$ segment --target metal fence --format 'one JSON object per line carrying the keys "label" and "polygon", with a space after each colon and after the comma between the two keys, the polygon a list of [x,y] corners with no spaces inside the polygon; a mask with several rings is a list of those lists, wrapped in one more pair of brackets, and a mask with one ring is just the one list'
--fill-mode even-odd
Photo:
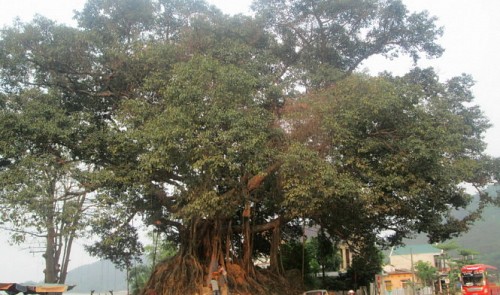
{"label": "metal fence", "polygon": [[434,295],[433,289],[430,287],[425,287],[421,288],[417,288],[414,290],[411,288],[406,288],[394,289],[390,291],[385,291],[385,294],[381,294],[384,295]]}

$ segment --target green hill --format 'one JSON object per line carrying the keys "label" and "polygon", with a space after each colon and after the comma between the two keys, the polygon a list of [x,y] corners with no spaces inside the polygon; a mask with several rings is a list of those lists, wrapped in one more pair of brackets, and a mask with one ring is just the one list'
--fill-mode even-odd
{"label": "green hill", "polygon": [[68,272],[66,284],[71,285],[76,285],[74,289],[72,289],[70,293],[83,293],[90,294],[90,290],[95,290],[96,294],[105,292],[127,290],[126,272],[115,268],[115,267],[109,260],[103,260],[78,267]]}
{"label": "green hill", "polygon": [[[477,257],[480,262],[489,264],[500,268],[500,207],[490,206],[484,210],[481,220],[477,221],[470,230],[454,240],[460,247],[468,249],[474,250],[480,253]],[[425,234],[417,236],[415,239],[405,241],[406,245],[422,244],[427,242]],[[498,184],[497,186],[493,186],[488,189],[488,193],[496,194],[500,191],[500,187]]]}

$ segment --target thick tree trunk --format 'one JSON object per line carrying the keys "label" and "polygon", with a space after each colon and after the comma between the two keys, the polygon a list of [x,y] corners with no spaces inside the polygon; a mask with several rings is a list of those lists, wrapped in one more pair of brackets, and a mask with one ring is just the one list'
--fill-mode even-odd
{"label": "thick tree trunk", "polygon": [[252,234],[250,222],[251,211],[249,202],[247,203],[243,215],[243,226],[242,230],[243,236],[243,245],[242,262],[242,266],[246,273],[253,276],[252,246]]}
{"label": "thick tree trunk", "polygon": [[47,235],[46,240],[46,247],[44,255],[45,262],[44,277],[44,283],[56,283],[56,270],[57,262],[55,256],[56,242],[55,244],[56,235],[55,231],[52,227],[48,227]]}
{"label": "thick tree trunk", "polygon": [[71,234],[69,238],[66,240],[65,247],[63,252],[62,263],[59,270],[59,276],[58,283],[64,284],[66,280],[69,262],[71,256],[72,244],[74,240],[74,234]]}
{"label": "thick tree trunk", "polygon": [[[279,267],[277,272],[265,271],[257,271],[254,266],[252,258],[252,236],[255,229],[251,228],[250,217],[244,217],[243,228],[239,231],[242,242],[239,255],[231,247],[229,235],[233,234],[229,223],[222,220],[215,220],[199,219],[192,224],[188,233],[183,233],[184,238],[178,255],[157,265],[146,286],[142,291],[142,295],[156,294],[160,295],[211,294],[208,284],[212,275],[218,268],[218,264],[224,264],[227,271],[227,286],[219,276],[220,285],[228,288],[231,294],[235,293],[248,295],[253,294],[289,294],[291,290],[290,286],[280,273]],[[274,221],[269,225],[260,229],[273,230],[273,244],[278,246],[280,239],[279,221]],[[273,265],[279,265],[278,252],[274,252]],[[227,259],[230,255],[240,257],[241,259]]]}
{"label": "thick tree trunk", "polygon": [[[281,242],[281,218],[262,225],[253,225],[251,207],[250,194],[262,184],[265,178],[278,168],[282,163],[276,163],[270,167],[263,173],[251,177],[247,182],[243,193],[245,204],[242,216],[242,224],[233,226],[231,222],[223,219],[210,220],[201,218],[196,220],[191,220],[190,224],[182,226],[181,237],[181,247],[178,255],[157,265],[146,286],[142,291],[143,295],[156,293],[160,295],[211,294],[208,284],[219,263],[225,265],[227,272],[227,284],[231,293],[246,294],[289,294],[291,290],[289,284],[283,277],[283,269],[279,260],[279,246]],[[253,233],[258,232],[269,231],[273,230],[273,234],[270,259],[272,267],[272,271],[257,271],[253,262]],[[233,249],[232,241],[239,241]]]}
{"label": "thick tree trunk", "polygon": [[279,257],[279,250],[281,242],[281,218],[278,218],[278,221],[276,225],[273,230],[272,241],[271,239],[270,258],[270,270],[274,273],[279,275],[283,275],[284,271],[280,262]]}

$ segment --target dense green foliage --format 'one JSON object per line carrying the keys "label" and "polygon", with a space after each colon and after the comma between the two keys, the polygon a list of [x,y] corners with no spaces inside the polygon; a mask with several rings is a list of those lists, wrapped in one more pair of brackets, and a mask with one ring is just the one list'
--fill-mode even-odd
{"label": "dense green foliage", "polygon": [[[437,58],[444,50],[435,42],[442,32],[427,13],[410,13],[399,0],[315,1],[255,1],[255,16],[227,16],[202,1],[132,0],[89,0],[82,11],[77,12],[78,28],[70,28],[40,17],[27,24],[19,23],[2,31],[0,40],[1,124],[0,160],[3,188],[1,196],[6,206],[25,205],[34,198],[31,192],[47,180],[36,178],[45,166],[66,177],[57,183],[77,183],[84,193],[92,192],[92,233],[101,238],[88,251],[128,268],[142,249],[134,224],[139,219],[161,231],[180,248],[176,256],[159,264],[146,285],[160,294],[191,294],[199,291],[219,262],[229,267],[229,286],[238,292],[260,294],[276,292],[285,272],[280,254],[287,243],[300,240],[304,224],[324,229],[331,241],[347,240],[360,259],[374,262],[353,269],[357,278],[376,272],[380,264],[373,244],[395,245],[416,232],[426,232],[431,242],[445,240],[465,232],[481,213],[485,204],[497,201],[486,193],[480,193],[480,205],[461,219],[450,214],[469,205],[470,197],[461,186],[467,182],[480,190],[498,177],[498,162],[484,154],[483,134],[490,125],[473,102],[472,78],[465,75],[441,82],[433,70],[415,68],[401,78],[386,74],[374,78],[354,72],[368,56],[410,54],[416,61],[423,54]],[[254,269],[253,257],[269,257],[269,275],[263,276]],[[32,171],[25,179],[14,177],[19,171]],[[45,211],[33,212],[35,217],[47,216]],[[2,220],[13,222],[5,213]],[[27,187],[26,195],[17,193]]]}
{"label": "dense green foliage", "polygon": [[67,114],[55,93],[34,89],[26,89],[15,93],[3,93],[0,127],[2,167],[0,168],[1,206],[1,223],[4,229],[9,229],[12,242],[17,244],[38,242],[40,238],[48,246],[44,248],[45,266],[45,281],[53,283],[58,282],[64,283],[71,253],[72,241],[82,235],[89,220],[86,213],[89,209],[89,195],[94,189],[92,182],[95,172],[91,165],[82,161],[72,153],[72,148],[88,128],[80,121],[86,119],[78,114]]}
{"label": "dense green foliage", "polygon": [[372,283],[376,274],[380,274],[382,270],[383,259],[383,255],[379,248],[373,243],[365,243],[359,251],[359,254],[354,256],[352,263],[347,271],[348,283],[348,287],[351,289],[356,289],[362,286],[368,286],[371,281]]}
{"label": "dense green foliage", "polygon": [[438,269],[432,266],[429,262],[417,261],[415,264],[414,269],[415,267],[415,273],[417,277],[422,283],[424,287],[430,286],[433,287],[438,275]]}

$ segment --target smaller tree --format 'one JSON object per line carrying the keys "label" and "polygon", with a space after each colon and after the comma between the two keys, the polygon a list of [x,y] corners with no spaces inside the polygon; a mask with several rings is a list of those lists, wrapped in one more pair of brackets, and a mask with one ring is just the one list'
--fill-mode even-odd
{"label": "smaller tree", "polygon": [[97,172],[95,166],[82,161],[71,150],[79,142],[87,142],[92,139],[85,137],[88,128],[83,116],[76,114],[69,114],[63,109],[61,100],[57,93],[32,89],[0,96],[2,101],[0,105],[0,189],[0,223],[3,229],[9,233],[11,242],[15,244],[39,243],[43,246],[41,250],[45,266],[44,273],[44,283],[65,283],[74,240],[86,234],[87,225],[92,214],[92,197],[94,192]]}
{"label": "smaller tree", "polygon": [[422,283],[424,287],[428,287],[429,286],[433,289],[434,289],[434,285],[433,283],[437,278],[438,269],[430,264],[429,262],[419,261],[415,264],[414,269],[415,267],[415,273],[420,282]]}
{"label": "smaller tree", "polygon": [[311,256],[311,263],[314,263],[318,265],[318,271],[321,271],[323,280],[325,277],[327,271],[332,271],[337,269],[340,263],[340,259],[337,254],[337,250],[335,245],[332,240],[328,236],[323,229],[318,231],[318,235],[310,240],[310,247],[312,251]]}
{"label": "smaller tree", "polygon": [[473,264],[478,263],[477,259],[477,255],[481,254],[477,251],[470,249],[461,248],[457,249],[457,251],[458,256],[459,254],[459,259],[455,260],[460,267],[467,264]]}
{"label": "smaller tree", "polygon": [[132,295],[139,295],[146,285],[156,264],[164,260],[174,256],[177,252],[177,247],[171,242],[166,239],[165,235],[161,235],[157,230],[148,234],[148,236],[152,239],[153,243],[144,247],[146,259],[144,263],[135,266],[130,269],[129,280]]}
{"label": "smaller tree", "polygon": [[353,258],[351,266],[347,269],[347,276],[351,281],[350,287],[356,289],[361,286],[367,286],[374,281],[375,275],[380,273],[382,270],[383,254],[380,250],[375,243],[371,243],[367,241],[359,250],[357,254]]}
{"label": "smaller tree", "polygon": [[[285,271],[294,269],[298,270],[302,270],[303,261],[304,259],[304,273],[310,273],[310,265],[309,261],[311,260],[310,255],[310,251],[303,251],[303,246],[301,242],[292,240],[285,244],[281,248],[281,260],[283,267]],[[298,258],[302,258],[303,256],[303,260]]]}
{"label": "smaller tree", "polygon": [[[465,265],[479,263],[479,261],[475,259],[474,255],[478,255],[480,253],[474,250],[462,248],[455,240],[450,242],[436,245],[436,249],[437,248],[442,250],[441,258],[442,262],[440,272],[447,272],[449,280],[449,286],[452,291],[460,291],[455,288],[459,284],[460,278],[460,269]],[[450,253],[452,252],[458,256],[457,258],[452,258]]]}
{"label": "smaller tree", "polygon": [[456,250],[458,257],[457,259],[450,260],[450,270],[449,272],[450,288],[455,291],[461,291],[459,290],[455,290],[458,285],[460,281],[460,270],[464,265],[473,264],[479,263],[479,261],[475,259],[480,253],[474,250],[470,249],[461,248],[457,248]]}

